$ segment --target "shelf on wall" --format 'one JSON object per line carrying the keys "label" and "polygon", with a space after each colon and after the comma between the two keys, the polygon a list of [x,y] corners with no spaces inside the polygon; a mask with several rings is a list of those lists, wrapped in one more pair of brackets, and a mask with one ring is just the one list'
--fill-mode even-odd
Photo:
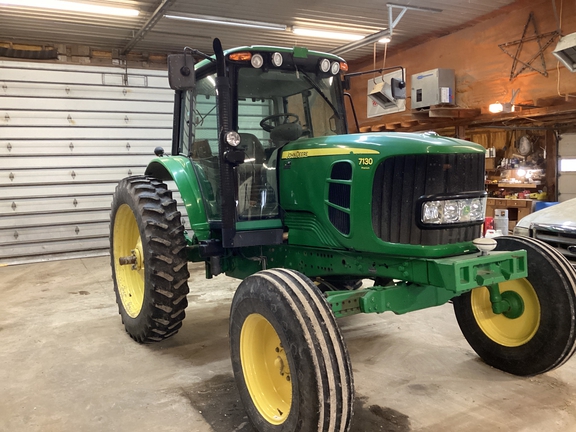
{"label": "shelf on wall", "polygon": [[529,183],[498,183],[498,187],[503,188],[519,188],[528,189],[532,188],[533,189],[537,189],[540,185]]}

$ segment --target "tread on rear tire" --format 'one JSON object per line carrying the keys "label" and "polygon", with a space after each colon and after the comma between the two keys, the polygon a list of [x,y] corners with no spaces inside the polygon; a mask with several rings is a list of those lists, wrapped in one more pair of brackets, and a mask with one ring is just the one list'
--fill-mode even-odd
{"label": "tread on rear tire", "polygon": [[[144,343],[161,341],[177,333],[185,316],[185,311],[189,289],[187,283],[189,276],[185,251],[186,242],[180,213],[177,209],[177,205],[166,185],[157,179],[147,176],[133,176],[121,180],[116,188],[112,204],[110,234],[112,275],[117,302],[122,321],[128,334],[137,342]],[[119,258],[131,256],[137,261],[134,268],[130,265],[119,265]]]}

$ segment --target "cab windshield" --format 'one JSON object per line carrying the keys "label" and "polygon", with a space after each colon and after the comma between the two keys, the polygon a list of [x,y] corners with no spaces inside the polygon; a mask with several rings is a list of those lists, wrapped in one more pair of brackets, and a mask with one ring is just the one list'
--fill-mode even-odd
{"label": "cab windshield", "polygon": [[[297,133],[284,137],[290,141],[303,137],[315,137],[345,133],[344,115],[341,108],[338,93],[340,89],[335,82],[340,77],[328,76],[319,77],[316,73],[303,71],[292,70],[241,68],[238,74],[237,84],[238,114],[238,126],[239,132],[245,125],[242,110],[242,104],[250,101],[266,107],[268,114],[272,118],[262,124],[259,120],[258,125],[265,133],[267,129],[273,129],[281,125],[294,123],[300,125],[302,130],[300,136],[294,137]],[[267,134],[261,134],[266,141],[273,140],[269,143],[273,147],[283,144],[282,133],[277,132],[280,136],[276,140],[276,132],[271,139]]]}
{"label": "cab windshield", "polygon": [[[239,147],[245,154],[245,162],[235,168],[238,190],[236,198],[238,221],[278,218],[278,196],[276,176],[277,151],[286,143],[304,139],[346,133],[345,115],[342,106],[339,76],[327,76],[304,70],[258,69],[250,67],[239,67],[231,76],[233,80],[233,100],[238,101],[233,108],[234,127],[242,137]],[[201,187],[209,220],[220,220],[219,186],[217,116],[215,88],[215,75],[209,75],[197,80],[194,108],[185,121],[191,121],[190,135],[191,141],[190,154],[201,180]]]}

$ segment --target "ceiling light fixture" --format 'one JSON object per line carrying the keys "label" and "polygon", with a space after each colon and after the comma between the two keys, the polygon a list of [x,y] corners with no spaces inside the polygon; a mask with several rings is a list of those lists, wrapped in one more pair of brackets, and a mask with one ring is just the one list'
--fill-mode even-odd
{"label": "ceiling light fixture", "polygon": [[507,113],[514,112],[515,110],[515,106],[510,103],[501,103],[497,102],[489,105],[489,111],[492,113],[500,113],[502,112]]}
{"label": "ceiling light fixture", "polygon": [[[297,27],[293,27],[292,32],[297,35],[302,36],[313,37],[327,39],[343,40],[352,41],[359,41],[366,38],[366,35],[352,34],[354,33],[338,32],[328,31],[313,29]],[[379,43],[389,43],[391,38],[385,37],[378,40]]]}
{"label": "ceiling light fixture", "polygon": [[164,15],[164,18],[187,21],[206,23],[220,25],[225,25],[243,27],[263,29],[269,30],[284,31],[286,30],[287,26],[285,25],[255,21],[248,20],[234,19],[223,17],[219,17],[203,15],[187,14],[182,13],[178,15]]}
{"label": "ceiling light fixture", "polygon": [[502,103],[497,102],[489,105],[489,111],[492,113],[502,113],[500,112],[506,113],[515,112],[515,100],[520,90],[520,89],[513,90],[512,91],[512,96],[510,102]]}
{"label": "ceiling light fixture", "polygon": [[0,5],[17,6],[45,9],[51,9],[85,13],[134,17],[139,15],[139,11],[135,9],[112,7],[95,5],[84,3],[79,3],[67,1],[55,0],[0,0]]}
{"label": "ceiling light fixture", "polygon": [[298,27],[294,27],[292,30],[293,33],[300,36],[314,37],[318,38],[331,39],[343,40],[354,41],[360,40],[364,38],[364,36],[355,34],[340,32],[335,32],[303,28]]}

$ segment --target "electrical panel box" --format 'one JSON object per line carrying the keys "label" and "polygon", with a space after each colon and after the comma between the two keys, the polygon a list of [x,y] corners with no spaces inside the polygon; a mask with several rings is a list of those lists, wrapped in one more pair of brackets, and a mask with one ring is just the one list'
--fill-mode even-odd
{"label": "electrical panel box", "polygon": [[427,108],[433,105],[446,104],[455,104],[455,74],[453,69],[442,69],[438,68],[417,74],[412,75],[411,80],[411,109]]}

